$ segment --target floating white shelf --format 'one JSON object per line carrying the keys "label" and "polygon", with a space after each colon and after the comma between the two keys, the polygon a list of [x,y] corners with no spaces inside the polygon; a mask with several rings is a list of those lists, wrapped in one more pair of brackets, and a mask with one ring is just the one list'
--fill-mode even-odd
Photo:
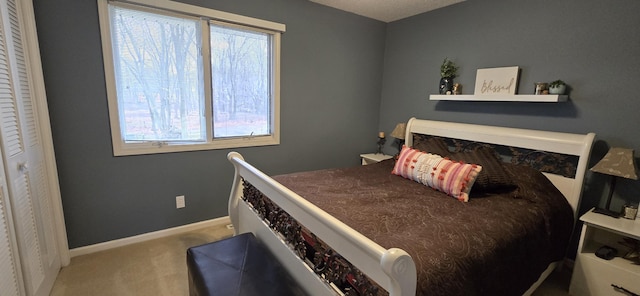
{"label": "floating white shelf", "polygon": [[428,100],[437,101],[500,101],[505,102],[509,101],[514,102],[564,102],[568,100],[568,95],[430,95]]}

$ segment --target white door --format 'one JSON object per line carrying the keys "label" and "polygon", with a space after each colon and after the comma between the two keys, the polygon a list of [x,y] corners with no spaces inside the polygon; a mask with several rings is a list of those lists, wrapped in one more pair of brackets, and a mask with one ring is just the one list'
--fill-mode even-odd
{"label": "white door", "polygon": [[39,132],[30,74],[24,41],[23,26],[16,0],[0,0],[0,131],[5,169],[17,239],[23,278],[27,295],[48,295],[60,268],[60,259],[57,248],[55,227],[47,179],[42,140]]}
{"label": "white door", "polygon": [[24,294],[24,286],[20,272],[18,250],[15,240],[15,234],[13,230],[13,226],[10,209],[10,203],[8,196],[5,176],[4,175],[4,167],[0,161],[0,286],[1,288],[0,295],[5,296],[16,296]]}

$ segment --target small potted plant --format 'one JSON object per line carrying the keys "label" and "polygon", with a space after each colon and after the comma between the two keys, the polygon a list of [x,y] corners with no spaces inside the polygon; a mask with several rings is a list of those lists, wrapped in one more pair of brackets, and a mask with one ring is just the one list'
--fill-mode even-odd
{"label": "small potted plant", "polygon": [[458,68],[455,63],[447,58],[445,58],[440,68],[441,80],[440,79],[439,94],[451,94],[453,86],[453,78],[457,77],[457,72]]}
{"label": "small potted plant", "polygon": [[560,80],[555,80],[549,84],[549,93],[551,94],[562,95],[565,93],[566,89],[566,85],[564,81]]}

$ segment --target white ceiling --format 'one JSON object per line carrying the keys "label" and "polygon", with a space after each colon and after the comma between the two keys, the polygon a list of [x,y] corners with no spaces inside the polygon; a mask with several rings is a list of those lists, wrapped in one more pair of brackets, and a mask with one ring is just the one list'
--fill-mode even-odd
{"label": "white ceiling", "polygon": [[466,0],[309,0],[317,3],[371,18],[386,22],[390,22],[454,4],[465,1]]}

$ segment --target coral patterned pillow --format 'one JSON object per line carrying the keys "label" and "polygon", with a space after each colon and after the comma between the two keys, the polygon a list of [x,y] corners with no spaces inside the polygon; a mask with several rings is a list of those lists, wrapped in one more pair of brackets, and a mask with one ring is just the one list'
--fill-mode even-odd
{"label": "coral patterned pillow", "polygon": [[403,177],[420,183],[445,193],[461,201],[467,202],[469,198],[469,193],[482,167],[478,165],[452,161],[435,154],[426,153],[418,150],[403,146],[398,159],[395,164],[392,174],[398,175]]}

